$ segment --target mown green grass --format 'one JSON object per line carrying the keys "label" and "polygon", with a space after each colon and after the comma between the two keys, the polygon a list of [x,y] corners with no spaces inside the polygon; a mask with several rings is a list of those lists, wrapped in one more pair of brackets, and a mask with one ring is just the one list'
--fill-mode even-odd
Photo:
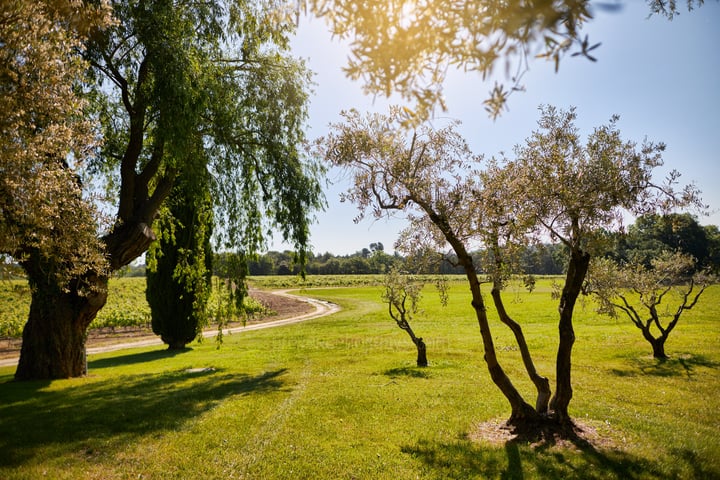
{"label": "mown green grass", "polygon": [[[652,359],[650,348],[630,323],[596,316],[589,305],[577,312],[571,415],[597,431],[606,442],[595,447],[480,441],[473,435],[482,422],[505,419],[510,413],[504,399],[491,382],[483,362],[479,335],[464,284],[452,283],[449,307],[441,307],[432,288],[424,291],[423,310],[413,321],[414,330],[427,341],[430,368],[414,367],[415,351],[407,335],[393,324],[380,302],[380,287],[331,288],[304,292],[340,304],[344,310],[336,315],[288,326],[227,336],[220,350],[210,341],[174,355],[156,347],[91,356],[87,378],[47,382],[11,382],[13,368],[0,369],[0,478],[170,478],[333,479],[560,478],[623,479],[720,478],[720,421],[718,414],[720,383],[719,312],[720,286],[712,287],[681,323],[666,345],[670,360],[661,364]],[[556,332],[556,305],[549,297],[549,283],[542,283],[534,294],[508,291],[508,308],[523,325],[540,371],[553,378]],[[517,385],[531,399],[531,387],[518,364],[519,355],[508,332],[493,319],[494,336],[502,363]]]}

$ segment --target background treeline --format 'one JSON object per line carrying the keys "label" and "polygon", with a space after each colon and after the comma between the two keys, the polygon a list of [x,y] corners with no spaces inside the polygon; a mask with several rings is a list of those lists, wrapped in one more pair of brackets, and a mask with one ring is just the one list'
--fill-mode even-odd
{"label": "background treeline", "polygon": [[[335,255],[328,252],[321,254],[310,254],[304,271],[310,275],[343,275],[384,274],[394,265],[406,265],[409,259],[397,253],[389,254],[380,249],[364,248],[350,255]],[[564,246],[549,244],[529,247],[523,250],[521,262],[522,268],[526,273],[549,275],[563,274],[562,253]],[[277,275],[294,275],[300,273],[301,267],[293,260],[293,251],[270,251],[247,261],[247,275],[252,276]],[[415,274],[462,274],[462,267],[456,266],[455,257],[438,254],[433,261],[410,262],[414,265],[422,265],[412,269]],[[224,267],[235,254],[231,253],[221,253],[214,256],[214,275],[223,276]],[[483,252],[477,252],[473,255],[480,257]]]}
{"label": "background treeline", "polygon": [[[678,251],[692,255],[698,261],[698,268],[708,268],[716,273],[720,272],[720,231],[716,225],[702,226],[692,214],[649,215],[641,217],[622,234],[607,234],[607,256],[619,262],[638,261],[649,266],[651,259],[657,258],[662,251]],[[396,264],[407,264],[408,259],[396,253],[391,255],[385,252],[383,244],[378,242],[349,255],[335,255],[329,252],[309,255],[305,270],[309,275],[338,275],[383,274]],[[519,248],[516,262],[518,273],[541,275],[554,275],[563,274],[565,269],[564,259],[568,257],[563,244],[544,243]],[[247,275],[254,276],[299,274],[301,269],[294,260],[292,251],[271,251],[247,260]],[[453,256],[442,257],[438,254],[433,262],[409,262],[423,267],[413,269],[415,273],[428,274],[463,274],[462,269],[456,266]],[[235,254],[221,253],[214,256],[214,273],[222,277],[226,265]],[[474,256],[481,257],[485,252],[477,251]],[[478,265],[485,263],[478,258]]]}
{"label": "background treeline", "polygon": [[[648,264],[663,251],[678,251],[689,254],[697,259],[699,268],[708,268],[715,273],[720,273],[720,231],[717,226],[701,226],[694,217],[688,214],[642,216],[621,235],[607,235],[608,256],[616,261],[639,261]],[[396,263],[404,266],[420,264],[397,254],[387,254],[382,243],[373,243],[369,247],[350,255],[339,256],[329,253],[310,255],[305,270],[310,275],[345,275],[384,274]],[[145,283],[124,282],[122,278],[115,278],[112,285],[111,302],[98,316],[92,327],[110,327],[141,326],[149,324],[150,312],[144,297]],[[300,267],[293,260],[293,252],[269,252],[244,262],[237,255],[224,253],[213,255],[213,275],[222,278],[242,278],[248,276],[291,275],[299,273]],[[0,338],[18,337],[27,318],[31,291],[18,270],[15,281],[7,281],[0,286]],[[565,247],[560,244],[542,244],[522,248],[518,254],[517,273],[540,275],[556,275],[564,273]],[[449,274],[462,273],[454,266],[453,257],[444,261],[436,254],[437,261],[425,264],[425,270],[415,270],[416,273],[435,274]],[[145,276],[145,265],[126,267],[122,273],[127,277]],[[214,310],[223,303],[214,296],[210,299],[208,316],[215,316]],[[213,288],[214,295],[220,295],[222,289]],[[246,265],[247,271],[237,271]],[[475,256],[482,256],[483,252],[476,252]]]}
{"label": "background treeline", "polygon": [[[683,252],[691,255],[698,261],[698,268],[709,268],[715,273],[720,273],[720,231],[717,225],[702,226],[692,214],[649,215],[638,218],[635,223],[629,226],[624,234],[608,234],[607,256],[619,262],[637,260],[649,266],[651,258],[656,258],[662,250]],[[309,275],[337,275],[384,274],[392,265],[404,263],[407,259],[397,253],[387,254],[383,244],[378,242],[349,255],[336,255],[328,252],[320,254],[309,254],[305,270]],[[561,244],[547,243],[523,247],[519,250],[517,262],[518,273],[541,275],[556,275],[564,273],[565,247]],[[294,261],[293,251],[270,251],[247,260],[247,275],[254,276],[300,274],[301,267]],[[438,261],[427,263],[414,273],[433,274],[462,274],[462,270],[454,265],[454,258],[448,256],[444,262],[439,255]],[[215,275],[226,277],[223,273],[231,258],[237,255],[232,253],[218,253],[214,255],[213,270]],[[145,276],[145,266],[129,266],[124,272],[126,276]],[[478,251],[473,255],[480,256],[484,253]]]}

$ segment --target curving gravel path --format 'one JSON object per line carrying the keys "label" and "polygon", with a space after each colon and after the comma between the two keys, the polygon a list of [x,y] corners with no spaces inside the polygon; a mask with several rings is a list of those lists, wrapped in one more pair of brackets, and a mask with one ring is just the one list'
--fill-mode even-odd
{"label": "curving gravel path", "polygon": [[[270,328],[301,322],[329,315],[339,311],[340,307],[334,303],[314,299],[289,293],[289,289],[270,292],[274,295],[282,296],[301,301],[309,304],[315,309],[306,313],[279,320],[265,322],[230,328],[223,330],[223,334],[233,333]],[[125,349],[157,345],[163,345],[163,341],[158,337],[147,339],[109,345],[87,348],[87,354],[90,355]],[[19,358],[0,359],[0,367],[11,366],[17,365]],[[210,329],[203,332],[204,337],[211,337],[217,334],[217,329]]]}

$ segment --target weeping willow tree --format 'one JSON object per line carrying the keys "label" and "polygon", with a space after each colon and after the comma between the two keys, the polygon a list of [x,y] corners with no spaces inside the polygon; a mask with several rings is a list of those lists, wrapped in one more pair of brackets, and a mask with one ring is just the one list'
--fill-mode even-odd
{"label": "weeping willow tree", "polygon": [[[115,21],[69,44],[66,58],[84,61],[89,78],[80,76],[77,90],[69,79],[70,92],[85,92],[88,103],[67,104],[72,112],[83,113],[101,125],[92,134],[102,140],[102,146],[86,152],[88,172],[95,182],[106,178],[107,195],[116,211],[102,231],[92,219],[70,213],[56,224],[75,225],[95,241],[82,243],[96,246],[103,264],[58,277],[45,274],[68,264],[72,257],[62,249],[27,250],[37,233],[31,230],[16,251],[29,252],[23,265],[33,285],[30,315],[23,334],[23,346],[15,378],[20,380],[83,376],[84,370],[83,354],[87,328],[106,302],[108,276],[145,253],[157,236],[152,226],[178,180],[206,171],[209,176],[216,223],[222,223],[222,245],[255,252],[267,244],[269,231],[275,230],[298,251],[298,260],[303,263],[309,246],[309,226],[314,211],[323,204],[319,179],[323,169],[302,155],[310,76],[303,63],[290,57],[288,39],[295,26],[293,11],[273,1],[252,2],[217,0],[203,2],[159,0],[147,1],[115,0],[107,2]],[[63,185],[73,186],[72,200],[81,203],[83,186],[80,178],[68,175]],[[72,237],[72,232],[57,228],[50,230],[50,237]],[[27,26],[33,37],[44,38],[35,22]],[[61,31],[68,23],[57,20],[50,31]],[[41,204],[63,204],[51,198]],[[27,196],[36,190],[27,189],[21,194]],[[65,65],[64,59],[51,65]]]}

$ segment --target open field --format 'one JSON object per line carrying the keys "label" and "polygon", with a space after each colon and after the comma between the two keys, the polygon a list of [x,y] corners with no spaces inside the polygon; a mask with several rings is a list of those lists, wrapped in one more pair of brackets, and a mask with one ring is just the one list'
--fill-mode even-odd
{"label": "open field", "polygon": [[[658,364],[637,330],[625,321],[596,316],[589,304],[577,312],[574,358],[574,398],[569,410],[590,435],[592,444],[556,445],[498,438],[491,425],[509,416],[508,406],[489,378],[482,359],[480,339],[464,284],[452,283],[449,307],[441,308],[433,288],[428,287],[413,327],[427,342],[430,368],[414,367],[414,348],[407,336],[392,323],[380,301],[379,286],[306,290],[303,294],[340,304],[344,310],[332,316],[288,326],[228,336],[220,349],[210,341],[176,354],[155,347],[91,356],[87,378],[47,382],[11,382],[13,368],[0,368],[0,478],[88,478],[415,479],[476,478],[705,479],[720,478],[720,286],[712,287],[681,323],[666,344],[671,360]],[[507,306],[524,327],[540,372],[552,378],[556,341],[556,311],[545,280],[533,294],[509,290]],[[523,393],[531,390],[517,363],[519,355],[506,328],[493,321],[494,334],[502,363]]]}
{"label": "open field", "polygon": [[[150,309],[145,296],[146,282],[145,277],[122,277],[110,279],[108,301],[104,308],[100,311],[90,327],[91,330],[97,329],[112,330],[131,328],[151,333]],[[0,281],[0,339],[20,338],[22,334],[22,329],[27,319],[30,306],[31,295],[27,280]],[[215,311],[228,295],[218,286],[218,282],[214,279],[212,293],[208,302],[209,318],[215,318]],[[260,313],[264,308],[250,299],[246,299],[246,307],[250,313]],[[294,281],[286,280],[285,283],[296,284],[293,277],[289,277]],[[271,280],[276,283],[280,280]]]}

